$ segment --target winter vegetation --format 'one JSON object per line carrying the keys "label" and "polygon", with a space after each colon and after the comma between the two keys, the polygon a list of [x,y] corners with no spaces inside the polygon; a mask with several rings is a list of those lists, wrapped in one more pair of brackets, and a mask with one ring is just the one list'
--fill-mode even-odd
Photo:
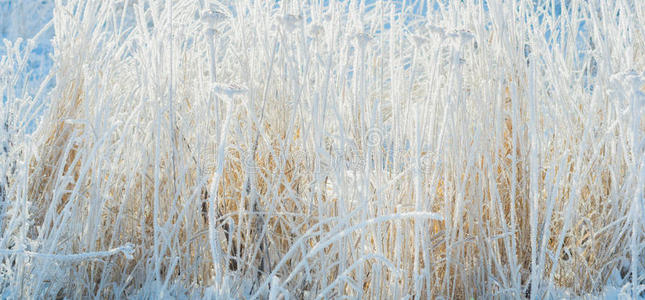
{"label": "winter vegetation", "polygon": [[[0,51],[0,298],[184,298],[313,299],[542,298],[583,297],[637,298],[645,295],[645,0],[376,1],[172,0],[88,0],[0,1],[0,29],[4,38]],[[42,5],[52,20],[24,29],[32,21],[17,12],[29,4]],[[51,56],[39,61],[38,46],[51,47]],[[34,71],[49,60],[50,65],[40,76]]]}

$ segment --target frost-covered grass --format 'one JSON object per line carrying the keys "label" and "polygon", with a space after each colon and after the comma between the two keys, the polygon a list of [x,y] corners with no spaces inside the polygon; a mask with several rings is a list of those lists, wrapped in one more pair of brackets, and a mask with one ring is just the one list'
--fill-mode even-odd
{"label": "frost-covered grass", "polygon": [[[53,63],[50,55],[53,51],[50,41],[53,35],[53,29],[49,22],[52,18],[54,0],[0,0],[0,57],[7,55],[7,48],[17,47],[22,53],[28,52],[23,69],[18,70],[17,66],[11,67],[18,73],[13,84],[14,91],[19,94],[25,93],[33,95],[45,79]],[[54,85],[51,81],[45,88],[49,90]],[[5,44],[5,38],[11,45]]]}
{"label": "frost-covered grass", "polygon": [[638,297],[645,287],[645,199],[645,2],[641,1],[470,1],[369,1],[236,1],[56,0],[53,16],[53,67],[37,89],[24,89],[16,83],[25,75],[30,48],[5,43],[0,64],[0,154],[0,295],[4,298],[94,297],[337,298],[541,298],[599,294],[608,297]]}

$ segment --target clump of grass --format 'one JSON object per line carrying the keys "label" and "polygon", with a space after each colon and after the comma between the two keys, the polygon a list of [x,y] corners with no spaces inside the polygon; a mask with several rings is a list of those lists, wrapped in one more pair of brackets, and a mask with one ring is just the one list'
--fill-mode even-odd
{"label": "clump of grass", "polygon": [[6,297],[180,297],[298,298],[511,297],[542,298],[597,294],[608,286],[620,286],[624,295],[635,297],[643,290],[643,220],[645,64],[642,28],[644,4],[604,1],[480,3],[476,1],[391,3],[234,1],[68,1],[57,1],[54,12],[55,84],[35,132],[28,132],[24,125],[34,118],[40,94],[17,96],[11,78],[20,72],[20,49],[8,50],[0,68],[4,148],[0,178],[2,212],[0,292]]}

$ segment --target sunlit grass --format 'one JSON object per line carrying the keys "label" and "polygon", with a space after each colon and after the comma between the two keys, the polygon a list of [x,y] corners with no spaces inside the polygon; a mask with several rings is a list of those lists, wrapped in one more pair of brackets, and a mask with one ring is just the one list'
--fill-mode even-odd
{"label": "sunlit grass", "polygon": [[[3,297],[106,297],[341,298],[543,298],[601,294],[607,286],[622,288],[625,298],[641,294],[645,284],[643,192],[645,181],[645,1],[570,1],[560,8],[559,2],[520,1],[480,3],[473,1],[427,2],[427,13],[387,1],[373,3],[240,1],[163,1],[68,1],[55,1],[53,90],[49,93],[14,95],[24,50],[9,48],[0,62],[0,92],[3,96],[0,190],[2,205],[0,287]],[[32,134],[25,125],[38,118],[38,127]],[[46,96],[47,108],[36,105]]]}

